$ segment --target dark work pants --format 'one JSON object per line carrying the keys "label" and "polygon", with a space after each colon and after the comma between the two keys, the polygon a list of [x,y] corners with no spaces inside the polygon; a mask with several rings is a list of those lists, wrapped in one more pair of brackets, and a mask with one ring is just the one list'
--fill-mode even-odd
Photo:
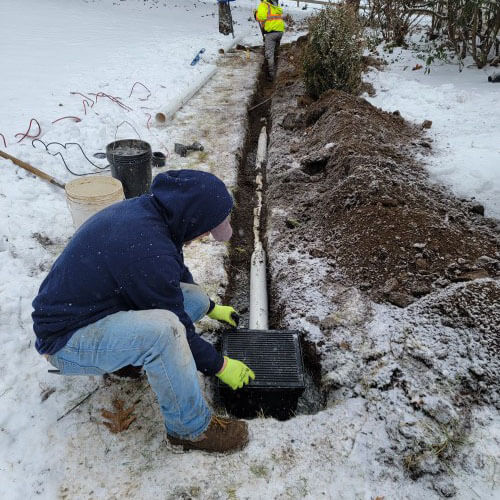
{"label": "dark work pants", "polygon": [[271,32],[264,35],[264,42],[265,56],[267,61],[268,67],[269,76],[274,78],[275,74],[275,61],[283,34],[282,32]]}

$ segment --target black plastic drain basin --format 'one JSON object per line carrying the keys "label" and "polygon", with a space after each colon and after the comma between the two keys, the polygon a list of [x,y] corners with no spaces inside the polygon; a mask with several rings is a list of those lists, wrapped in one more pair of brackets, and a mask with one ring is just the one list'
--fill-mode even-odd
{"label": "black plastic drain basin", "polygon": [[256,378],[247,386],[235,391],[219,381],[218,385],[219,395],[229,413],[239,418],[251,418],[261,414],[283,420],[292,417],[296,408],[298,399],[305,389],[304,368],[298,332],[294,331],[262,330],[241,329],[236,331],[224,332],[222,340],[222,354],[241,361],[248,365],[254,371]]}

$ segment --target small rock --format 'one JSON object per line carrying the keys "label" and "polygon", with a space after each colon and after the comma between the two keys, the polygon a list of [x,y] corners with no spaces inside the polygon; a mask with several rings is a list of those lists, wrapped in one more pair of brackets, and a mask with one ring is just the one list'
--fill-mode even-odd
{"label": "small rock", "polygon": [[371,181],[368,188],[369,188],[369,192],[370,194],[374,194],[378,192],[380,188],[380,183],[378,180],[374,180],[372,181]]}
{"label": "small rock", "polygon": [[421,141],[420,143],[419,141],[419,145],[425,148],[430,149],[431,149],[431,145],[430,143],[425,141]]}
{"label": "small rock", "polygon": [[371,283],[365,282],[364,282],[360,284],[359,287],[362,290],[368,290],[372,287]]}
{"label": "small rock", "polygon": [[446,359],[448,355],[448,350],[446,349],[439,349],[441,350],[437,350],[436,353],[435,352],[437,358],[441,360],[444,359]]}
{"label": "small rock", "polygon": [[436,492],[442,496],[446,498],[450,498],[456,496],[457,490],[453,483],[448,479],[443,478],[439,478],[434,480],[432,484]]}
{"label": "small rock", "polygon": [[398,280],[396,278],[392,278],[387,280],[384,284],[382,288],[382,292],[386,295],[395,290],[398,288],[399,284]]}
{"label": "small rock", "polygon": [[469,370],[472,374],[478,377],[478,378],[483,376],[485,372],[485,370],[479,366],[474,365],[470,367]]}
{"label": "small rock", "polygon": [[300,222],[298,220],[290,218],[288,218],[285,220],[285,224],[288,228],[293,229],[299,226],[300,224]]}
{"label": "small rock", "polygon": [[427,260],[423,258],[417,258],[415,262],[417,268],[422,269],[427,269],[429,268],[429,264]]}
{"label": "small rock", "polygon": [[406,307],[412,303],[413,301],[414,303],[414,298],[408,294],[400,292],[397,292],[393,291],[388,294],[388,301],[393,304],[397,306],[402,308]]}
{"label": "small rock", "polygon": [[401,116],[401,114],[399,110],[394,110],[392,114],[395,116]]}
{"label": "small rock", "polygon": [[218,51],[219,54],[224,54],[225,52],[223,48],[220,48]]}
{"label": "small rock", "polygon": [[413,243],[413,248],[420,249],[424,249],[426,247],[426,243],[424,242],[422,243],[418,242],[414,244]]}
{"label": "small rock", "polygon": [[439,287],[443,288],[447,286],[451,283],[450,280],[449,280],[444,277],[440,277],[434,281],[434,285]]}
{"label": "small rock", "polygon": [[324,251],[317,248],[312,248],[309,252],[310,255],[315,258],[320,258],[324,256]]}
{"label": "small rock", "polygon": [[394,207],[398,206],[398,201],[388,196],[382,196],[379,201],[382,205],[386,207]]}
{"label": "small rock", "polygon": [[471,206],[471,212],[479,215],[484,216],[485,210],[483,205],[477,202],[473,202]]}
{"label": "small rock", "polygon": [[426,295],[430,293],[431,291],[430,287],[424,284],[419,284],[421,285],[416,285],[411,288],[411,292],[413,296],[417,297],[421,297]]}
{"label": "small rock", "polygon": [[432,123],[434,123],[430,120],[424,120],[421,126],[424,129],[430,129],[432,127]]}

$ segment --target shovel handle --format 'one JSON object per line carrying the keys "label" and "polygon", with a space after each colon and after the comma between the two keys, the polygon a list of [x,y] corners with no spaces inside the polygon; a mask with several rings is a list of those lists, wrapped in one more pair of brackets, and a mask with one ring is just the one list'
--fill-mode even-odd
{"label": "shovel handle", "polygon": [[64,189],[65,185],[57,180],[51,176],[40,170],[27,163],[0,150],[0,157],[2,157],[13,162],[16,165],[47,181],[63,189]]}

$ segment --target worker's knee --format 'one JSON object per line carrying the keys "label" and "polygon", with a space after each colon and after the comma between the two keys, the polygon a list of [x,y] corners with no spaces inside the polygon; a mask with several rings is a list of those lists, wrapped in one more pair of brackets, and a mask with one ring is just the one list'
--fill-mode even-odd
{"label": "worker's knee", "polygon": [[210,300],[208,296],[198,285],[187,283],[181,283],[181,288],[183,295],[185,312],[187,313],[193,323],[199,321],[208,311],[210,304]]}
{"label": "worker's knee", "polygon": [[147,350],[162,351],[166,349],[175,348],[182,346],[187,342],[186,337],[186,331],[184,326],[176,315],[170,311],[164,310],[156,309],[154,310],[140,311],[147,314],[144,319],[142,338],[143,345]]}

